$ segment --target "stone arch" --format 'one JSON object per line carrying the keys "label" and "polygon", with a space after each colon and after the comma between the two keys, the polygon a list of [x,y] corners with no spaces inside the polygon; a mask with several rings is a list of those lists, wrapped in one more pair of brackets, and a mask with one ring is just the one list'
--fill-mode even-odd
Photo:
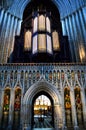
{"label": "stone arch", "polygon": [[54,126],[55,128],[62,127],[63,124],[62,121],[63,123],[62,118],[62,107],[61,96],[60,94],[54,86],[45,81],[40,81],[30,87],[27,91],[24,96],[23,105],[23,109],[24,117],[23,115],[24,120],[23,118],[24,122],[23,123],[25,128],[30,127],[31,129],[31,125],[32,111],[32,103],[34,98],[38,93],[43,92],[47,93],[52,99],[53,100],[53,104],[54,110],[53,108],[54,112]]}

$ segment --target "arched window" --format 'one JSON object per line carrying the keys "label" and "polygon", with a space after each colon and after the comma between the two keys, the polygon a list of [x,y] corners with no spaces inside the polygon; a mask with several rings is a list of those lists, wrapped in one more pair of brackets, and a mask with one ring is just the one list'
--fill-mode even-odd
{"label": "arched window", "polygon": [[82,107],[81,93],[80,87],[77,85],[74,90],[75,95],[75,99],[76,111],[77,117],[78,125],[82,125],[83,123],[83,108],[82,110],[83,105]]}
{"label": "arched window", "polygon": [[28,30],[25,32],[24,41],[24,49],[25,51],[29,51],[31,48],[31,42],[32,34],[30,30]]}
{"label": "arched window", "polygon": [[65,113],[66,124],[69,128],[72,124],[72,118],[71,105],[70,92],[70,91],[69,87],[65,87],[64,92],[64,99]]}
{"label": "arched window", "polygon": [[17,129],[19,127],[20,123],[20,119],[21,105],[21,91],[20,87],[16,87],[15,89],[15,93],[14,104],[14,114],[13,118],[14,116],[13,123],[13,128]]}
{"label": "arched window", "polygon": [[6,87],[4,91],[4,97],[3,108],[2,121],[2,127],[6,128],[8,125],[9,118],[9,114],[10,100],[10,88],[8,87]]}

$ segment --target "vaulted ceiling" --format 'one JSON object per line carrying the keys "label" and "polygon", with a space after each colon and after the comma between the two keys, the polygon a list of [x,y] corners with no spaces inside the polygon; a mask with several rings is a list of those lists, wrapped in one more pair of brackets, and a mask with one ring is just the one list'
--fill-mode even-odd
{"label": "vaulted ceiling", "polygon": [[[62,18],[70,14],[75,11],[79,8],[84,6],[85,4],[86,6],[86,0],[51,0],[54,4],[55,2],[55,4],[59,10],[61,18]],[[7,10],[8,8],[8,11],[17,16],[21,18],[22,18],[22,15],[24,10],[26,6],[31,0],[1,0],[0,4],[6,8]],[[49,0],[45,1],[48,2],[48,1]]]}

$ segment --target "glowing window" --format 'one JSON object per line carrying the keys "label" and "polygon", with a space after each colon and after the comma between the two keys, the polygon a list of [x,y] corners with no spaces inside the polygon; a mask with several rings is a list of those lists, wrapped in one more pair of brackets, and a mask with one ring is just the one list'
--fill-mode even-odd
{"label": "glowing window", "polygon": [[39,17],[35,17],[34,19],[33,28],[33,32],[36,32],[37,30],[38,18]]}
{"label": "glowing window", "polygon": [[48,34],[47,37],[47,51],[50,53],[52,53],[52,47],[51,38]]}
{"label": "glowing window", "polygon": [[40,30],[45,30],[45,16],[41,15],[39,17],[39,27],[38,25],[39,29]]}
{"label": "glowing window", "polygon": [[38,37],[38,44],[39,42],[38,49],[40,51],[46,51],[46,35],[44,34],[39,34]]}
{"label": "glowing window", "polygon": [[31,49],[31,37],[32,35],[30,31],[28,30],[29,31],[25,32],[25,37],[24,41],[25,39],[24,44],[24,49],[27,50]]}
{"label": "glowing window", "polygon": [[59,40],[58,32],[54,31],[52,34],[53,46],[54,51],[55,50],[59,50],[60,49],[60,45]]}
{"label": "glowing window", "polygon": [[32,50],[33,54],[37,52],[37,35],[33,37],[33,45]]}
{"label": "glowing window", "polygon": [[49,32],[51,32],[50,24],[50,20],[49,17],[46,17],[46,30]]}

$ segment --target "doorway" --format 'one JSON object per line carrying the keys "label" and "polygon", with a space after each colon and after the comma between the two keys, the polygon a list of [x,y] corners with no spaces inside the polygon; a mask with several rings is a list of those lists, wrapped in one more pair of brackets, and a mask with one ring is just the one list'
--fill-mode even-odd
{"label": "doorway", "polygon": [[54,128],[54,124],[53,119],[54,118],[53,115],[54,115],[53,112],[53,101],[52,100],[48,95],[44,94],[39,94],[38,96],[37,94],[35,98],[34,96],[33,105],[33,109],[31,110],[33,110],[32,114],[33,112],[32,124],[32,128],[35,128],[33,129],[38,128],[45,128],[49,129],[50,128]]}

